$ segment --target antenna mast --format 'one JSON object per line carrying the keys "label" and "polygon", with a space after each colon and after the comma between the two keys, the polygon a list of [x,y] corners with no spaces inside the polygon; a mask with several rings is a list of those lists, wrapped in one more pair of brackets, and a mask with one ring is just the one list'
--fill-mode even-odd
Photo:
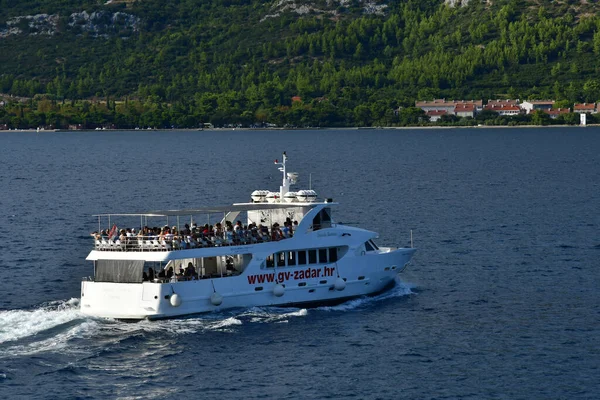
{"label": "antenna mast", "polygon": [[281,164],[277,159],[274,164],[282,166],[278,168],[283,173],[282,186],[280,186],[280,200],[278,201],[283,201],[284,196],[289,192],[290,183],[291,183],[289,178],[287,175],[286,166],[287,156],[285,151],[284,151],[282,156],[282,160]]}

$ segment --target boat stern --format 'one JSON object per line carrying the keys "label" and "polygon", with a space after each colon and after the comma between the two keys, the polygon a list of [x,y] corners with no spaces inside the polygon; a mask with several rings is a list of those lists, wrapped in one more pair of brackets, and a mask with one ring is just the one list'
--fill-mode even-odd
{"label": "boat stern", "polygon": [[80,310],[84,314],[96,317],[136,320],[160,316],[161,314],[161,298],[164,297],[161,292],[161,285],[149,283],[120,283],[104,282],[82,281],[81,292]]}

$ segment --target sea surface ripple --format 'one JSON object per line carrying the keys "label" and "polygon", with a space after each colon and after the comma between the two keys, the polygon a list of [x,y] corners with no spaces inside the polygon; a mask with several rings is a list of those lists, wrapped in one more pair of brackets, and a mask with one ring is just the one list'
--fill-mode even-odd
{"label": "sea surface ripple", "polygon": [[[599,399],[600,387],[600,146],[600,128],[515,129],[242,131],[0,133],[0,142],[0,316],[0,398],[79,399],[116,398],[126,399],[201,398],[238,399],[276,398],[297,399]],[[129,323],[87,317],[79,311],[80,279],[92,275],[92,265],[84,260],[92,245],[89,233],[99,226],[92,214],[195,207],[247,201],[253,189],[277,189],[281,178],[272,161],[288,151],[290,170],[300,172],[299,190],[311,186],[321,195],[340,202],[335,219],[379,232],[381,245],[408,246],[411,229],[418,252],[393,289],[381,295],[317,309],[251,308],[164,321]]]}

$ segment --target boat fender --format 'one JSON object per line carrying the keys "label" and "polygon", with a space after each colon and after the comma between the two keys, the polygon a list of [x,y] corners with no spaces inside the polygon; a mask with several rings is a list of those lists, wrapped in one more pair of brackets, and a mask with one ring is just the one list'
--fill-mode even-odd
{"label": "boat fender", "polygon": [[277,297],[281,297],[285,293],[285,289],[283,285],[281,284],[276,284],[273,289],[273,294]]}
{"label": "boat fender", "polygon": [[344,290],[346,286],[346,282],[340,277],[338,277],[335,282],[334,284],[334,288],[338,291],[340,291]]}
{"label": "boat fender", "polygon": [[217,292],[215,292],[211,295],[210,299],[211,303],[215,306],[217,306],[221,305],[223,301],[223,297]]}
{"label": "boat fender", "polygon": [[181,305],[182,301],[179,295],[175,293],[173,293],[170,297],[170,304],[174,307],[178,307]]}

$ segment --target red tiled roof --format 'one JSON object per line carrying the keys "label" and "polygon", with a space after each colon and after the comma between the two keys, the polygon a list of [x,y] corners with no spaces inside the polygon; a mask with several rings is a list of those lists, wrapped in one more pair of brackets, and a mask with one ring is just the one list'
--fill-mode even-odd
{"label": "red tiled roof", "polygon": [[432,101],[415,101],[415,107],[423,107],[446,106],[450,106],[458,104],[472,104],[476,106],[482,107],[484,101],[480,100],[453,100],[439,99],[435,99]]}
{"label": "red tiled roof", "polygon": [[502,105],[490,104],[488,103],[484,108],[484,109],[489,110],[501,112],[499,111],[520,111],[521,109],[516,105]]}
{"label": "red tiled roof", "polygon": [[575,104],[574,106],[574,109],[585,110],[595,110],[596,104],[594,103],[583,103],[579,104]]}
{"label": "red tiled roof", "polygon": [[497,99],[498,100],[493,100],[489,99],[487,103],[488,106],[492,105],[493,106],[511,106],[520,104],[518,99],[507,99],[503,100]]}
{"label": "red tiled roof", "polygon": [[552,105],[556,102],[553,100],[526,100],[528,103],[538,105]]}
{"label": "red tiled roof", "polygon": [[445,110],[430,110],[429,112],[428,110],[426,114],[429,116],[438,116],[447,114],[447,111]]}
{"label": "red tiled roof", "polygon": [[473,112],[475,109],[475,105],[471,103],[466,103],[464,104],[456,104],[455,107],[454,111],[457,112]]}
{"label": "red tiled roof", "polygon": [[550,115],[556,115],[569,113],[571,112],[569,108],[560,108],[556,109],[545,110],[543,111],[547,113]]}

